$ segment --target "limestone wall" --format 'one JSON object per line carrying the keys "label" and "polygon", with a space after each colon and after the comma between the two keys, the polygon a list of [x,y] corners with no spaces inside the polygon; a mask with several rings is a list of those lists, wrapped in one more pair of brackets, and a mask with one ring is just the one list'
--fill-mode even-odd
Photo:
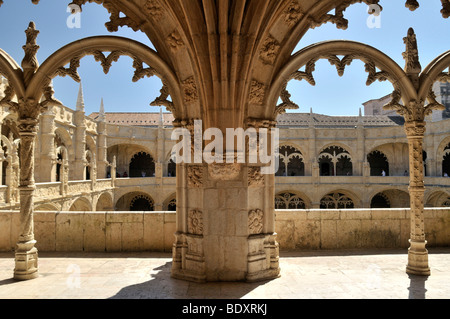
{"label": "limestone wall", "polygon": [[[110,252],[125,251],[171,251],[174,238],[176,217],[175,212],[39,212],[34,214],[36,246],[41,251],[106,251]],[[409,209],[354,209],[352,210],[276,210],[276,229],[281,250],[328,249],[394,248],[407,248],[410,228]],[[425,213],[425,228],[428,247],[439,246],[450,246],[450,208],[426,208]],[[19,235],[19,212],[0,211],[0,251],[12,251]]]}

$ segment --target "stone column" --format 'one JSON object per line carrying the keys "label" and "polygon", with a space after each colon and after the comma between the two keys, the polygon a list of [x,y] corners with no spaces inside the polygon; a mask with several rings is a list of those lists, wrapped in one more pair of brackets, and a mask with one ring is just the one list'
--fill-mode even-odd
{"label": "stone column", "polygon": [[106,123],[102,121],[101,121],[97,123],[98,140],[97,138],[98,148],[97,173],[99,178],[101,179],[106,178],[107,174],[107,164],[108,166],[107,157],[107,140],[106,127]]}
{"label": "stone column", "polygon": [[425,248],[426,244],[424,226],[424,172],[422,152],[423,152],[423,139],[425,131],[425,122],[420,121],[405,122],[405,129],[408,141],[409,147],[410,177],[409,194],[410,192],[410,217],[411,221],[410,246],[408,250],[408,264],[406,269],[407,273],[417,275],[430,275],[430,269],[428,263],[428,250]]}
{"label": "stone column", "polygon": [[203,160],[197,163],[177,163],[177,229],[173,251],[172,277],[194,281],[258,281],[277,277],[280,271],[278,261],[278,247],[274,225],[274,174],[263,174],[261,169],[264,165],[247,161],[243,163],[234,162],[230,163],[207,163]]}
{"label": "stone column", "polygon": [[40,119],[39,133],[40,137],[40,163],[39,176],[36,176],[38,182],[56,182],[56,163],[55,159],[54,138],[55,137],[54,130],[54,115],[51,107],[47,111],[41,114]]}
{"label": "stone column", "polygon": [[16,246],[15,255],[15,261],[14,278],[18,280],[26,280],[38,277],[38,253],[35,244],[34,234],[33,211],[35,186],[34,181],[34,146],[36,135],[36,130],[37,120],[29,119],[19,120],[20,148],[20,233],[19,240]]}

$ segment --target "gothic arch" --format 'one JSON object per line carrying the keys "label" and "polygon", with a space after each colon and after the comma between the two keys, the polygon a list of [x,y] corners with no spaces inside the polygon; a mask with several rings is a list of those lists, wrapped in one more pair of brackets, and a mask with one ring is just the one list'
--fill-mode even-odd
{"label": "gothic arch", "polygon": [[[417,100],[417,93],[411,81],[400,66],[388,56],[382,52],[368,45],[352,41],[336,40],[338,41],[327,41],[311,45],[295,53],[285,64],[277,75],[272,83],[268,96],[267,106],[277,105],[277,101],[281,94],[287,82],[293,79],[301,80],[304,79],[313,85],[315,83],[312,72],[314,71],[315,62],[321,59],[328,59],[330,63],[336,66],[339,74],[343,74],[346,65],[355,59],[362,60],[366,65],[366,70],[368,74],[367,86],[378,80],[388,80],[394,85],[394,91],[400,92],[402,98],[405,103],[412,101]],[[273,118],[273,114],[266,113],[266,118]],[[305,71],[298,70],[306,65]],[[343,56],[342,60],[338,56]],[[377,69],[381,70],[379,73]]]}
{"label": "gothic arch", "polygon": [[96,205],[96,211],[112,211],[114,210],[113,203],[113,199],[112,195],[108,192],[104,192],[98,197]]}
{"label": "gothic arch", "polygon": [[80,197],[76,199],[75,199],[70,206],[69,211],[92,211],[92,204],[90,200],[88,198],[84,197]]}
{"label": "gothic arch", "polygon": [[356,208],[360,206],[360,202],[356,195],[346,190],[333,190],[335,191],[328,192],[320,198],[320,209],[349,209]]}
{"label": "gothic arch", "polygon": [[279,146],[279,168],[277,172],[276,171],[276,176],[305,176],[305,158],[301,150],[291,144],[284,144]]}
{"label": "gothic arch", "polygon": [[[52,78],[59,75],[64,76],[68,75],[78,82],[80,81],[77,69],[80,63],[80,59],[87,55],[94,55],[96,59],[101,60],[105,73],[108,73],[111,63],[120,57],[125,55],[133,59],[133,66],[136,70],[133,79],[134,82],[146,76],[156,75],[161,78],[162,83],[167,85],[174,106],[173,111],[175,118],[180,113],[183,106],[177,77],[173,71],[166,62],[162,60],[158,53],[145,45],[136,41],[122,37],[110,36],[94,36],[73,42],[61,48],[44,61],[34,75],[29,84],[25,93],[26,98],[38,101],[41,97],[43,87],[48,87]],[[108,56],[104,56],[103,52],[111,52]],[[147,64],[150,68],[144,68],[143,63]],[[70,64],[69,68],[64,68],[66,64]]]}
{"label": "gothic arch", "polygon": [[389,161],[386,155],[382,152],[378,150],[374,150],[367,154],[367,161],[369,162],[370,168],[370,176],[380,176],[382,175],[382,171],[384,171],[387,177],[389,174]]}
{"label": "gothic arch", "polygon": [[338,145],[340,143],[334,143],[322,148],[319,153],[317,159],[319,164],[320,174],[322,176],[338,176],[353,175],[353,166],[352,157],[350,153],[344,148]]}
{"label": "gothic arch", "polygon": [[311,208],[311,203],[309,199],[305,194],[294,191],[282,191],[278,192],[275,196],[275,209],[306,209]]}
{"label": "gothic arch", "polygon": [[167,197],[163,204],[163,210],[168,211],[176,211],[176,193],[174,193]]}
{"label": "gothic arch", "polygon": [[129,162],[129,177],[151,177],[155,175],[155,159],[150,155],[152,154],[142,151],[140,151],[133,154]]}

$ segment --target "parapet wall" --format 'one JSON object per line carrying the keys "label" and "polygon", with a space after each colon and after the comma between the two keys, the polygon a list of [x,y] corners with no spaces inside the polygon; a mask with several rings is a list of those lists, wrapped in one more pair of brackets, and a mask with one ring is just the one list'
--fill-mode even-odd
{"label": "parapet wall", "polygon": [[[34,215],[36,246],[39,251],[88,251],[92,252],[145,251],[171,251],[176,227],[176,212],[45,212],[37,211]],[[407,248],[410,228],[409,209],[351,209],[347,210],[275,210],[277,238],[281,250],[294,250],[386,248]],[[425,208],[425,228],[428,247],[441,247],[450,246],[450,208]],[[13,251],[19,235],[19,212],[0,211],[0,251]]]}

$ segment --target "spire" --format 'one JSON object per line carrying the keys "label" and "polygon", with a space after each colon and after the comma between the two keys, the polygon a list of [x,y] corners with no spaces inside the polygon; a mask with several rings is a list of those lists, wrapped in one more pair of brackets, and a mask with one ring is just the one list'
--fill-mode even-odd
{"label": "spire", "polygon": [[104,122],[106,118],[105,116],[105,112],[103,98],[101,99],[101,103],[100,107],[98,120],[102,122]]}
{"label": "spire", "polygon": [[85,105],[84,104],[84,98],[83,94],[82,85],[80,81],[78,96],[77,99],[76,107],[76,111],[80,111],[84,112]]}

